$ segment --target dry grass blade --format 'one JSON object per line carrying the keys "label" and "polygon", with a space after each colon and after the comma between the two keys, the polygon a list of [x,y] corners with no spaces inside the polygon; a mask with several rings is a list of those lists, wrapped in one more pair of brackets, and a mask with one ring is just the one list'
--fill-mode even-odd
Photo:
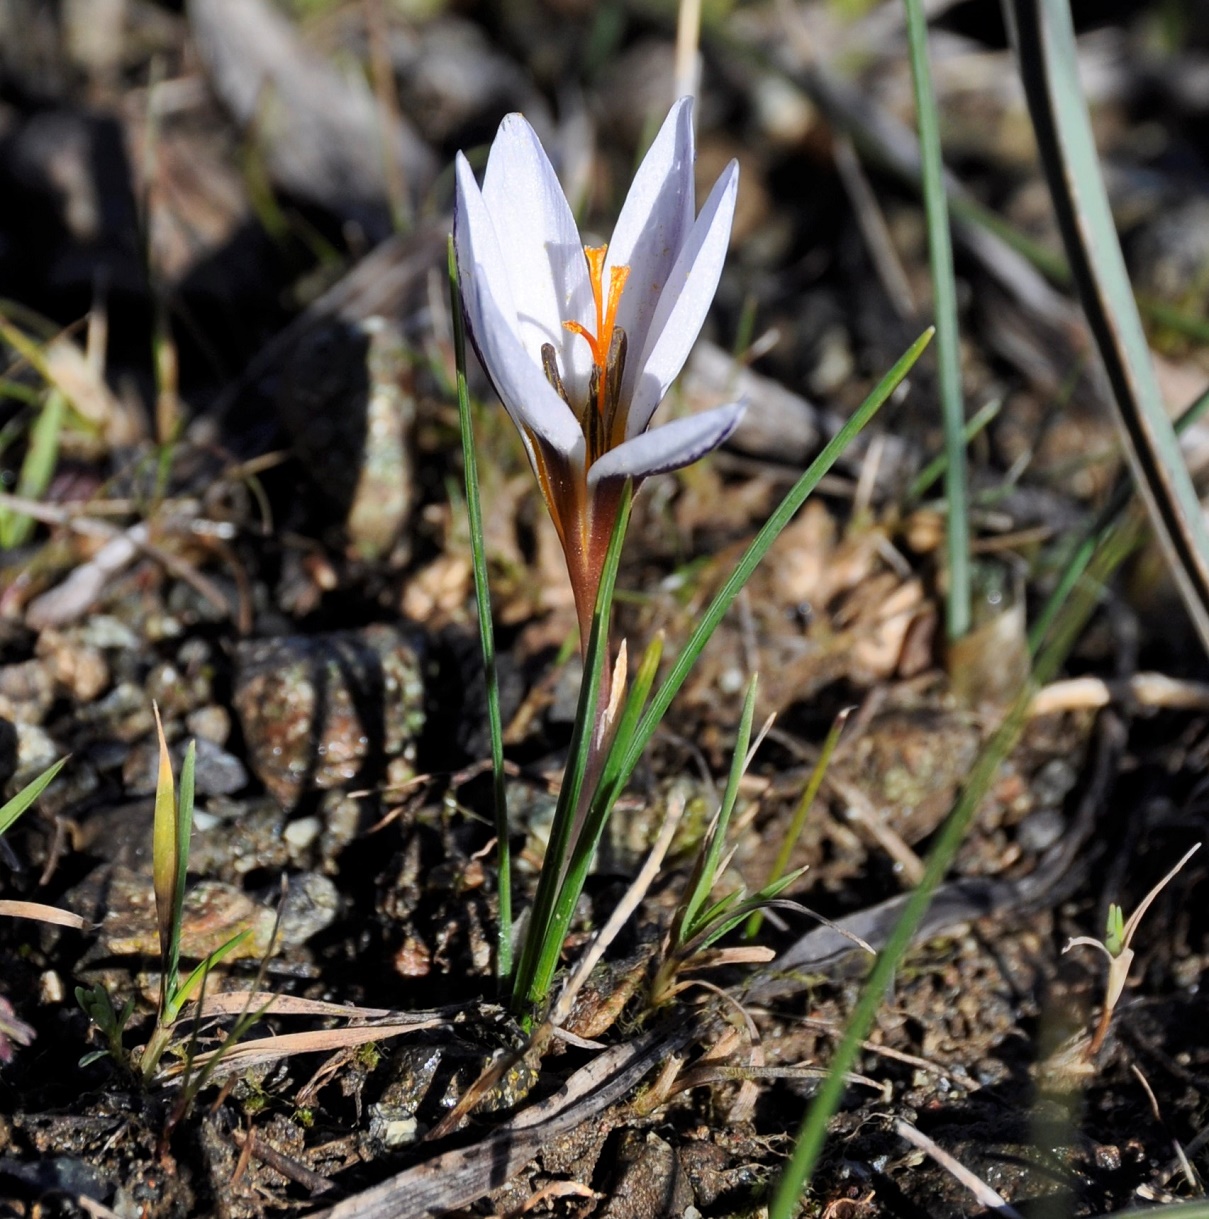
{"label": "dry grass blade", "polygon": [[76,914],[56,907],[40,903],[8,899],[0,901],[0,917],[10,917],[32,919],[45,923],[83,931],[93,930],[96,925]]}
{"label": "dry grass blade", "polygon": [[433,1010],[413,1012],[401,1012],[390,1009],[361,1007],[274,993],[270,991],[231,991],[206,996],[201,1005],[199,1014],[201,1018],[223,1015],[237,1015],[248,1009],[266,1007],[272,1016],[300,1016],[335,1017],[345,1019],[378,1019],[389,1018],[392,1024],[402,1024],[411,1020],[418,1026],[431,1027],[433,1022],[450,1018],[453,1014]]}
{"label": "dry grass blade", "polygon": [[298,1054],[324,1052],[384,1040],[407,1033],[441,1026],[445,1019],[430,1019],[425,1021],[403,1020],[379,1024],[269,1036],[229,1048],[224,1047],[195,1056],[189,1064],[177,1064],[163,1072],[164,1079],[177,1078],[187,1070],[201,1069],[214,1064],[212,1075],[221,1076],[246,1070]]}
{"label": "dry grass blade", "polygon": [[895,1119],[894,1132],[913,1145],[923,1150],[960,1183],[971,1192],[980,1205],[1009,1219],[1021,1219],[1019,1212],[1009,1205],[1003,1197],[925,1135],[914,1127],[901,1119]]}

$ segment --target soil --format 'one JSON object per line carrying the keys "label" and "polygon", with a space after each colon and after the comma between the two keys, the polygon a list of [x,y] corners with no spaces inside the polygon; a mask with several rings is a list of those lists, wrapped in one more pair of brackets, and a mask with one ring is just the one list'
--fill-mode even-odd
{"label": "soil", "polygon": [[[67,918],[0,916],[0,1215],[139,1217],[313,1215],[749,1216],[764,1211],[869,968],[1029,666],[1028,634],[1073,548],[1123,476],[1113,405],[1074,301],[1001,241],[956,230],[966,407],[1000,406],[971,447],[977,629],[957,646],[945,644],[944,498],[914,478],[943,447],[932,352],[789,525],[701,657],[616,811],[565,945],[570,967],[624,895],[673,804],[686,810],[660,874],[581,994],[563,1035],[534,1047],[495,979],[497,899],[487,718],[464,499],[445,266],[455,151],[478,165],[502,115],[522,109],[553,154],[587,232],[608,234],[640,149],[673,98],[674,6],[635,3],[270,0],[0,0],[0,780],[7,798],[68,753],[61,775],[0,840],[0,899],[51,906]],[[1102,935],[1112,902],[1129,915],[1204,832],[1209,703],[1205,658],[1153,543],[1145,541],[1112,583],[985,792],[947,880],[881,1004],[801,1210],[828,1219],[978,1215],[992,1205],[926,1149],[940,1148],[1023,1215],[1095,1215],[1201,1195],[1209,1071],[1200,986],[1209,965],[1206,856],[1197,853],[1155,898],[1134,936],[1131,975],[1101,1045],[1093,1044],[1108,974],[1104,954],[1066,941]],[[896,168],[915,137],[901,5],[808,3],[705,6],[698,115],[699,193],[737,156],[742,182],[729,261],[706,329],[666,412],[748,399],[745,424],[718,454],[640,491],[623,561],[615,636],[636,658],[659,631],[673,657],[752,537],[805,465],[931,319],[926,236],[919,199]],[[1183,410],[1207,381],[1204,70],[1209,28],[1194,4],[1075,5],[1086,85],[1121,237],[1140,298],[1167,404]],[[476,366],[471,372],[501,677],[518,908],[532,902],[581,680],[575,617],[559,544],[512,426]],[[933,4],[930,42],[946,160],[972,196],[1046,251],[1061,249],[996,5]],[[694,963],[655,995],[668,929],[725,784],[747,678],[760,673],[757,722],[776,714],[742,784],[721,892],[766,884],[836,716],[849,718],[788,862],[802,873],[756,935],[770,961],[732,950]],[[152,851],[158,752],[154,705],[177,772],[196,743],[196,801],[180,946],[186,969],[243,933],[181,1014],[157,1072],[142,1073],[162,982]],[[1206,478],[1204,426],[1194,425],[1185,450],[1195,481]]]}

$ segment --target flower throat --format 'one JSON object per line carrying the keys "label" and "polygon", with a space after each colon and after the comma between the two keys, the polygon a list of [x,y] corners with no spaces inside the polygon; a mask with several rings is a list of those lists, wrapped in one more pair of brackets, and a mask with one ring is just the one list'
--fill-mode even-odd
{"label": "flower throat", "polygon": [[[604,272],[607,246],[585,248],[596,313],[596,332],[592,333],[578,321],[563,321],[563,327],[585,339],[591,349],[593,365],[589,378],[588,400],[580,420],[586,440],[586,463],[587,467],[624,439],[624,418],[619,418],[619,401],[627,349],[627,338],[624,330],[615,324],[620,299],[630,273],[630,266],[615,266],[610,269],[606,295]],[[541,349],[543,369],[548,381],[568,405],[575,409],[568,397],[559,374],[554,346],[546,342]]]}

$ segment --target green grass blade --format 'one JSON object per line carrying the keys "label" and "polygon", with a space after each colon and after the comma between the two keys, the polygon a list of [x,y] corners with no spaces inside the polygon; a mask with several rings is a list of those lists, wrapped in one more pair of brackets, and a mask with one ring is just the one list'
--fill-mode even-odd
{"label": "green grass blade", "polygon": [[965,442],[965,423],[960,370],[960,352],[955,277],[944,173],[939,134],[939,122],[928,57],[926,20],[921,0],[904,0],[907,14],[908,39],[922,162],[922,186],[927,222],[936,329],[936,345],[945,446],[945,494],[948,507],[947,524],[948,587],[946,597],[947,630],[950,641],[961,638],[969,631],[971,618],[970,540]]}
{"label": "green grass blade", "polygon": [[697,924],[697,916],[717,881],[717,871],[725,844],[729,822],[738,796],[739,786],[746,769],[757,694],[758,678],[754,673],[749,682],[739,723],[728,780],[707,848],[702,857],[700,867],[696,869],[684,902],[683,912],[678,921],[685,939],[691,938],[701,929]]}
{"label": "green grass blade", "polygon": [[69,757],[64,757],[45,770],[8,801],[0,807],[0,835],[3,835],[34,802],[54,779],[66,763]]}
{"label": "green grass blade", "polygon": [[1075,284],[1113,390],[1135,479],[1188,611],[1205,645],[1209,648],[1209,535],[1202,520],[1200,505],[1165,410],[1102,179],[1087,107],[1079,82],[1074,34],[1068,0],[1013,0],[1010,6],[1020,69],[1042,161]]}
{"label": "green grass blade", "polygon": [[512,913],[510,831],[504,770],[503,733],[491,606],[470,401],[466,375],[465,327],[452,235],[448,243],[448,260],[456,369],[456,381],[467,507],[481,650],[484,664],[492,762],[494,818],[497,843],[498,895],[497,978],[505,983],[512,975]]}
{"label": "green grass blade", "polygon": [[[798,840],[825,776],[851,710],[846,708],[837,715],[825,739],[819,756],[796,807],[772,867],[765,890],[778,883],[778,878],[784,874],[794,847]],[[763,921],[763,911],[755,911],[745,931],[747,938],[752,939],[758,933]]]}
{"label": "green grass blade", "polygon": [[[52,388],[47,393],[44,404],[30,432],[30,440],[17,483],[16,494],[22,498],[36,500],[44,494],[51,481],[57,461],[60,437],[67,408],[67,398],[57,389]],[[27,541],[34,528],[34,521],[29,516],[0,508],[0,549],[7,549],[22,545]]]}
{"label": "green grass blade", "polygon": [[546,1000],[571,917],[585,880],[592,852],[583,853],[584,831],[573,845],[572,835],[592,757],[605,666],[609,663],[609,626],[618,566],[632,505],[633,486],[627,481],[603,566],[585,658],[583,676],[569,756],[518,969],[514,989],[514,1005],[521,1010],[531,1009]]}
{"label": "green grass blade", "polygon": [[171,1024],[202,982],[212,970],[253,934],[250,928],[239,932],[204,958],[190,973],[173,995],[172,1000],[165,1015],[164,1024]]}
{"label": "green grass blade", "polygon": [[[938,454],[925,465],[912,482],[907,492],[906,499],[908,503],[916,502],[924,497],[939,478],[945,473],[948,463],[948,454],[944,452]],[[977,411],[971,418],[963,430],[963,445],[966,447],[989,426],[999,414],[1003,405],[1003,398],[993,398]]]}
{"label": "green grass blade", "polygon": [[[182,765],[176,811],[175,870],[175,887],[173,896],[171,949],[168,963],[169,987],[175,990],[179,966],[180,932],[183,920],[183,906],[186,884],[194,806],[196,755],[196,741],[190,740]],[[173,1002],[179,1007],[180,995],[173,995]]]}

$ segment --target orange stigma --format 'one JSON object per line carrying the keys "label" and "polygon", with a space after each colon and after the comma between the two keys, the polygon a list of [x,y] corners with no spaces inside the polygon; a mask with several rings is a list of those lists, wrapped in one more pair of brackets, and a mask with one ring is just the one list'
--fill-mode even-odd
{"label": "orange stigma", "polygon": [[597,397],[598,412],[603,415],[607,401],[606,376],[610,350],[612,343],[617,311],[622,293],[630,272],[630,267],[624,265],[611,267],[606,301],[603,280],[607,246],[585,248],[596,311],[596,331],[595,336],[576,320],[563,322],[565,328],[579,335],[588,342],[598,374]]}

